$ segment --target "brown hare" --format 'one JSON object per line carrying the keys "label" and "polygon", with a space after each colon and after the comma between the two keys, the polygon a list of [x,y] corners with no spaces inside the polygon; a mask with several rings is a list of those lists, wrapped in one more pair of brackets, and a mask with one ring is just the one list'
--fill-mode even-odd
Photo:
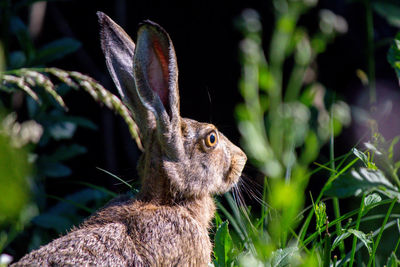
{"label": "brown hare", "polygon": [[101,28],[101,45],[105,56],[107,67],[122,98],[130,109],[139,129],[139,133],[144,149],[138,165],[139,174],[142,181],[142,188],[136,199],[120,198],[111,202],[66,235],[61,237],[23,257],[15,266],[59,266],[63,265],[108,266],[207,266],[211,261],[212,246],[208,232],[215,210],[215,206],[212,195],[226,192],[237,183],[246,162],[246,155],[211,124],[203,123],[181,117],[179,109],[178,72],[174,48],[169,36],[163,28],[148,20],[139,26],[136,45],[122,29],[105,14],[98,12],[99,21]]}

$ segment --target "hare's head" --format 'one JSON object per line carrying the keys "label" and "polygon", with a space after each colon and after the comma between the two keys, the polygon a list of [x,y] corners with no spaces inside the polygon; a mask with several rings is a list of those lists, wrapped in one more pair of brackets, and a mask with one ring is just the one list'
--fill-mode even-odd
{"label": "hare's head", "polygon": [[143,191],[154,198],[172,195],[182,198],[198,197],[207,194],[223,193],[229,190],[238,180],[246,161],[246,155],[211,124],[203,123],[181,117],[179,109],[178,72],[174,47],[166,31],[153,22],[147,21],[140,25],[137,36],[136,48],[134,43],[124,31],[105,14],[98,12],[101,29],[102,48],[105,55],[107,66],[120,95],[131,111],[134,119],[138,126],[144,150],[139,166],[139,171],[142,177]]}

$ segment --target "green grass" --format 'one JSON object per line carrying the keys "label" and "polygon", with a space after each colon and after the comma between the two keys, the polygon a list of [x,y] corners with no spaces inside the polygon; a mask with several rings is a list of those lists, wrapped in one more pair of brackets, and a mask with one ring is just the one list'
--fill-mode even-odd
{"label": "green grass", "polygon": [[[325,10],[319,10],[319,28],[312,33],[298,24],[299,19],[316,5],[316,1],[273,0],[274,26],[267,51],[263,51],[261,19],[254,10],[245,10],[237,24],[244,36],[240,46],[242,72],[239,89],[244,101],[236,109],[238,127],[242,136],[242,145],[251,163],[264,177],[261,187],[245,178],[243,184],[219,202],[215,221],[213,265],[221,266],[399,266],[400,227],[399,200],[400,180],[398,176],[400,163],[394,156],[400,136],[387,141],[379,132],[379,122],[371,120],[371,133],[367,144],[356,143],[344,156],[335,154],[335,139],[350,122],[350,107],[314,77],[305,78],[310,72],[318,73],[316,61],[338,34],[344,34],[347,26],[343,18]],[[10,216],[0,216],[0,253],[12,243],[31,221],[32,227],[26,242],[33,249],[81,220],[80,211],[88,215],[116,194],[96,185],[80,182],[86,189],[62,198],[40,190],[42,198],[34,200],[31,186],[34,181],[39,189],[49,179],[69,176],[70,169],[63,162],[86,152],[85,148],[77,144],[67,147],[53,141],[58,139],[45,122],[51,121],[54,125],[67,122],[80,127],[95,128],[91,122],[79,117],[67,116],[63,96],[72,88],[85,90],[97,101],[103,103],[124,118],[139,147],[136,126],[124,104],[91,78],[76,72],[44,67],[53,60],[76,50],[80,42],[64,38],[50,43],[42,49],[36,49],[22,25],[17,37],[26,60],[22,65],[14,65],[9,52],[0,48],[1,91],[12,95],[20,91],[25,92],[29,118],[42,125],[44,134],[41,141],[45,151],[48,143],[56,147],[52,154],[38,154],[35,162],[28,161],[28,153],[35,153],[37,142],[22,140],[18,133],[4,130],[21,127],[4,127],[15,125],[17,121],[3,119],[0,128],[0,139],[15,141],[0,142],[1,151],[16,157],[10,168],[0,169],[0,177],[18,177],[13,180],[21,190],[9,190],[8,203],[16,203],[15,198],[20,199],[19,207],[3,213]],[[367,74],[360,70],[370,94],[371,110],[376,100],[373,13],[384,14],[389,23],[398,23],[399,15],[389,11],[399,6],[387,0],[377,1],[363,0],[366,17],[366,50]],[[400,78],[400,34],[394,40],[388,54],[388,61]],[[245,206],[242,193],[248,193],[256,200],[252,207]],[[59,201],[55,207],[43,208],[44,197]],[[321,190],[309,192],[308,185],[315,182],[322,185]],[[320,151],[325,146],[329,146],[328,160],[323,160]],[[74,131],[61,133],[72,140]],[[0,103],[5,113],[11,109]],[[40,170],[32,175],[33,166]],[[0,205],[0,211],[10,206]]]}
{"label": "green grass", "polygon": [[[306,1],[283,1],[275,5],[275,27],[270,41],[269,52],[265,53],[262,48],[260,18],[256,12],[247,10],[242,15],[239,25],[244,37],[241,47],[242,57],[242,75],[240,87],[244,102],[237,107],[237,118],[242,137],[242,144],[251,162],[266,177],[261,199],[265,200],[261,208],[243,206],[243,202],[226,195],[229,208],[219,205],[219,218],[225,218],[230,227],[218,228],[215,238],[215,266],[363,266],[395,266],[400,263],[397,258],[399,241],[392,244],[382,243],[382,237],[389,241],[388,236],[394,236],[399,240],[400,229],[395,229],[399,215],[392,212],[398,208],[399,191],[398,172],[400,164],[392,155],[399,137],[387,141],[379,134],[377,121],[372,126],[370,140],[366,146],[358,144],[342,157],[335,155],[335,138],[349,122],[349,107],[331,93],[332,98],[318,99],[319,94],[329,91],[315,79],[304,83],[305,70],[312,68],[317,57],[343,28],[337,27],[344,20],[331,12],[320,11],[320,31],[311,35],[303,28],[297,25],[298,19],[314,5]],[[374,72],[373,44],[367,50],[369,85],[371,104],[375,103],[376,90]],[[400,47],[396,42],[389,53],[389,61],[397,72]],[[366,1],[368,40],[372,42],[373,27],[370,1]],[[313,178],[324,179],[320,192],[307,192],[307,186]],[[320,149],[329,142],[329,162],[318,162]],[[292,70],[287,73],[283,66],[287,60],[294,60]],[[318,120],[308,115],[312,109],[318,112]],[[219,255],[222,246],[225,250],[224,261]],[[324,106],[316,106],[317,101],[324,101]],[[305,203],[312,203],[311,208],[305,208]],[[288,84],[281,80],[288,75]],[[329,219],[327,213],[334,215]],[[223,236],[218,231],[224,231]]]}

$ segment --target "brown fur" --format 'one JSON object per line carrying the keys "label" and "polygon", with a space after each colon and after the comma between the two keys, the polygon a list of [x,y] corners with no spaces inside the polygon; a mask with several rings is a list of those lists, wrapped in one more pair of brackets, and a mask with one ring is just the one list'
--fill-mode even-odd
{"label": "brown fur", "polygon": [[[139,174],[142,180],[142,188],[137,199],[117,198],[91,216],[77,228],[72,229],[70,233],[57,239],[22,258],[15,266],[67,266],[71,265],[100,266],[207,266],[211,261],[212,246],[208,233],[215,210],[215,206],[212,195],[226,192],[237,182],[246,161],[246,155],[212,125],[180,117],[176,59],[172,44],[168,35],[161,27],[151,22],[146,22],[139,30],[137,47],[117,24],[105,15],[99,12],[99,18],[102,29],[102,46],[111,75],[124,100],[131,109],[135,120],[138,124],[144,149],[138,166]],[[217,140],[216,145],[208,146],[205,140],[210,133],[214,133]]]}

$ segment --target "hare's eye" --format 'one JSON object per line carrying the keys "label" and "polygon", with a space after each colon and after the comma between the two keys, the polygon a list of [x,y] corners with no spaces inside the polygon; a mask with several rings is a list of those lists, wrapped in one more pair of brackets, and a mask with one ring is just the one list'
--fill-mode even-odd
{"label": "hare's eye", "polygon": [[209,147],[214,147],[218,142],[218,136],[216,132],[217,131],[213,131],[211,132],[206,136],[205,141],[206,145]]}

